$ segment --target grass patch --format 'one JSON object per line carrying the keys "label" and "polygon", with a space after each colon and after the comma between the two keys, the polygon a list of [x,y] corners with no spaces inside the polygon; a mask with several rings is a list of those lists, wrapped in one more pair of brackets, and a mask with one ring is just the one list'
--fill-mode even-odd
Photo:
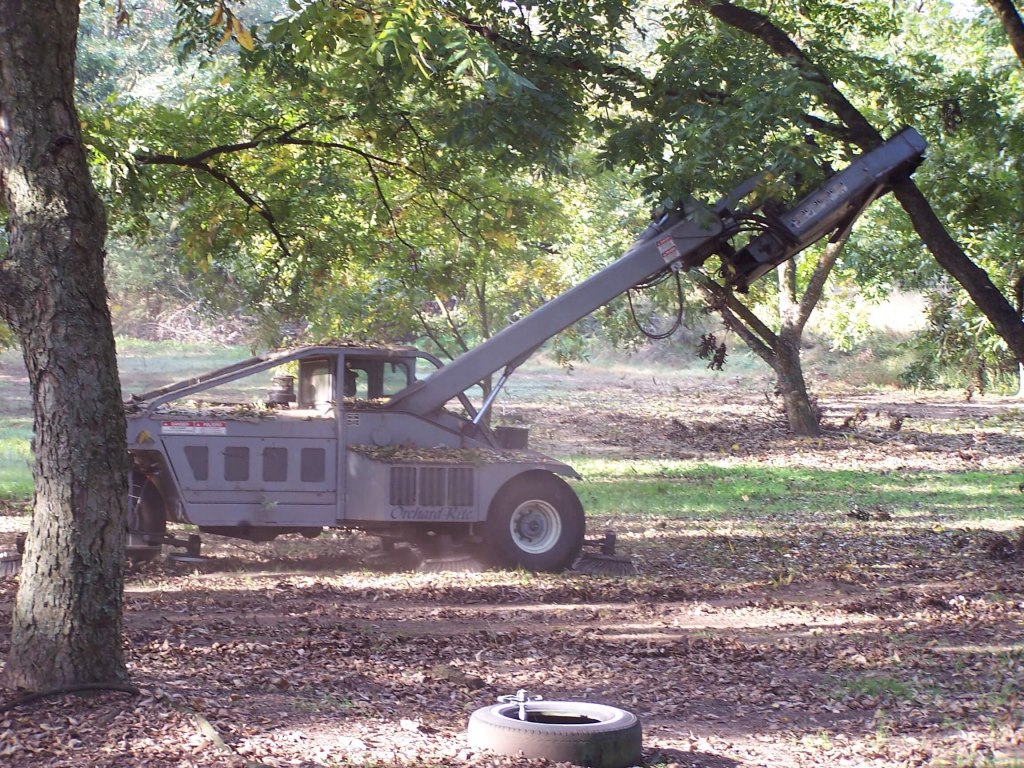
{"label": "grass patch", "polygon": [[901,700],[911,700],[916,694],[915,689],[909,684],[895,677],[884,675],[870,675],[846,680],[842,686],[847,693],[856,696],[883,697]]}
{"label": "grass patch", "polygon": [[573,486],[590,512],[609,514],[626,513],[679,517],[693,516],[718,518],[803,513],[849,511],[853,505],[883,509],[895,517],[914,517],[970,519],[1010,519],[1020,516],[1019,478],[1009,473],[975,471],[954,473],[928,472],[877,472],[850,470],[829,470],[741,465],[728,467],[681,461],[609,459],[573,457],[565,459],[585,477]]}
{"label": "grass patch", "polygon": [[165,342],[152,342],[121,338],[117,340],[119,373],[125,393],[140,393],[179,380],[211,371],[251,357],[250,349],[241,347],[216,347],[206,344],[189,344]]}
{"label": "grass patch", "polygon": [[33,492],[32,465],[33,459],[30,447],[32,432],[30,420],[22,418],[6,420],[0,428],[0,498],[10,500],[18,500],[30,497]]}
{"label": "grass patch", "polygon": [[171,341],[154,341],[124,337],[118,337],[116,341],[119,360],[137,357],[159,357],[222,358],[243,359],[252,355],[248,348],[239,346],[220,346],[207,343],[195,343]]}

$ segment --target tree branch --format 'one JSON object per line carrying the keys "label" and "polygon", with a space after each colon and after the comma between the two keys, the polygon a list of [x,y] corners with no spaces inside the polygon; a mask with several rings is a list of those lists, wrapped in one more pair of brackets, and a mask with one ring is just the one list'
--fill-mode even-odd
{"label": "tree branch", "polygon": [[853,132],[847,126],[834,123],[817,116],[807,113],[802,116],[803,122],[814,131],[845,142],[856,143]]}
{"label": "tree branch", "polygon": [[[429,181],[430,177],[425,173],[406,163],[386,158],[365,150],[344,143],[311,139],[300,139],[283,136],[269,143],[284,145],[306,146],[316,148],[343,150],[358,155],[367,163],[374,162],[398,169],[420,180]],[[478,208],[473,200],[446,186],[439,185],[440,189],[474,208]],[[419,138],[417,133],[413,130],[414,135]]]}
{"label": "tree branch", "polygon": [[848,228],[839,239],[828,242],[817,262],[798,305],[795,320],[796,327],[802,333],[814,309],[820,300],[825,284],[850,236],[852,230]]}
{"label": "tree branch", "polygon": [[435,294],[435,300],[440,307],[444,315],[447,324],[451,330],[462,352],[469,351],[469,346],[459,327],[451,313],[445,301],[439,296]]}
{"label": "tree branch", "polygon": [[720,305],[728,308],[755,332],[768,346],[774,346],[778,340],[776,334],[767,326],[745,305],[730,291],[712,280],[706,274],[696,271],[688,273],[691,278],[714,299],[712,308],[718,310]]}
{"label": "tree branch", "polygon": [[[427,152],[427,143],[411,120],[404,114],[399,114],[400,118],[412,134],[416,142],[420,154],[422,167],[427,167],[428,163]],[[447,222],[463,237],[467,239],[472,239],[459,223],[454,220],[447,210],[437,199],[432,191],[428,190],[427,195],[436,209]],[[475,202],[461,195],[455,195],[461,200],[468,205],[475,211],[479,212],[480,208]]]}
{"label": "tree branch", "polygon": [[[429,180],[427,174],[403,162],[390,159],[352,145],[341,142],[295,137],[296,133],[313,125],[307,121],[287,129],[274,137],[214,146],[192,155],[184,156],[163,153],[155,154],[136,153],[135,162],[146,165],[170,165],[201,170],[224,183],[251,207],[255,208],[267,223],[285,256],[290,257],[291,253],[271,211],[253,195],[246,192],[232,177],[207,163],[209,159],[222,155],[243,152],[267,146],[299,146],[323,149],[341,150],[356,155],[364,161],[369,171],[378,195],[388,214],[396,238],[410,249],[415,247],[400,234],[396,219],[381,186],[378,172],[374,163],[400,170],[420,180]],[[469,237],[465,231],[438,202],[432,193],[428,193],[428,197],[443,217],[464,237]],[[442,185],[441,189],[475,209],[479,208],[474,201],[462,194]],[[406,118],[406,120],[418,142],[422,143],[422,139]]]}
{"label": "tree branch", "polygon": [[339,142],[305,139],[300,139],[282,136],[272,143],[284,145],[293,145],[332,149],[338,149],[355,154],[366,160],[397,168],[420,178],[426,178],[423,174],[410,166],[402,162],[388,159],[354,146]]}
{"label": "tree branch", "polygon": [[776,356],[773,347],[779,342],[776,334],[756,317],[752,312],[730,292],[701,272],[693,271],[688,274],[704,295],[709,307],[721,315],[728,328],[741,337],[750,349],[774,369]]}
{"label": "tree branch", "polygon": [[718,310],[727,328],[735,333],[743,339],[744,343],[768,365],[774,370],[777,365],[777,357],[774,351],[766,344],[726,306]]}
{"label": "tree branch", "polygon": [[[441,354],[451,360],[455,357],[447,348],[438,335],[434,332],[423,313],[418,309],[414,309],[413,311],[421,325],[425,334],[434,342]],[[401,282],[406,289],[408,295],[413,295],[413,292],[406,281],[402,278]]]}
{"label": "tree branch", "polygon": [[377,172],[369,158],[364,158],[366,164],[379,199],[386,211],[390,221],[395,238],[409,249],[415,253],[416,247],[404,238],[399,229],[397,221],[393,211],[383,191]]}
{"label": "tree branch", "polygon": [[1007,299],[992,282],[987,273],[966,256],[938,217],[921,191],[909,178],[895,180],[892,185],[894,194],[902,207],[907,211],[916,230],[938,263],[963,286],[974,302],[994,326],[997,332],[1007,342],[1018,361],[1024,361],[1024,326],[1019,315]]}
{"label": "tree branch", "polygon": [[1024,65],[1024,26],[1018,9],[1014,0],[987,0],[1000,22],[1019,61]]}
{"label": "tree branch", "polygon": [[186,166],[197,170],[201,170],[228,186],[234,193],[248,205],[250,209],[255,209],[264,220],[277,241],[279,247],[286,258],[290,259],[292,254],[285,238],[277,225],[276,219],[265,203],[247,192],[229,175],[203,162],[195,162]]}
{"label": "tree branch", "polygon": [[[588,75],[599,78],[617,78],[633,87],[628,90],[618,89],[621,97],[635,98],[641,92],[652,98],[696,98],[710,104],[722,104],[729,96],[728,92],[705,87],[685,91],[673,83],[659,78],[651,79],[639,71],[620,64],[609,64],[599,60],[540,51],[530,46],[507,38],[494,28],[485,24],[477,23],[461,15],[457,20],[470,32],[478,35],[489,41],[494,47],[541,64],[558,67],[565,71]],[[603,88],[611,90],[607,79],[600,84]]]}
{"label": "tree branch", "polygon": [[243,189],[235,179],[225,172],[210,165],[207,160],[221,155],[241,152],[269,145],[274,146],[292,145],[344,150],[360,157],[366,164],[378,196],[388,215],[396,239],[411,250],[415,247],[401,235],[397,221],[382,188],[375,163],[398,168],[419,178],[426,178],[423,174],[404,163],[388,159],[351,145],[339,142],[297,138],[294,134],[300,130],[309,127],[310,123],[305,122],[286,130],[276,137],[214,146],[190,156],[182,156],[167,154],[135,154],[136,162],[148,165],[172,165],[201,171],[222,182],[252,209],[256,210],[273,234],[283,255],[291,259],[291,250],[272,212],[263,201]]}
{"label": "tree branch", "polygon": [[477,308],[481,321],[482,336],[486,339],[490,338],[492,334],[490,320],[490,314],[488,306],[486,292],[487,284],[486,275],[478,281],[474,281],[474,290],[477,301]]}
{"label": "tree branch", "polygon": [[726,25],[747,33],[763,42],[767,47],[792,66],[807,80],[818,86],[818,96],[844,123],[849,133],[847,138],[865,150],[873,148],[882,142],[882,137],[874,127],[842,93],[827,74],[810,60],[788,34],[777,26],[764,14],[734,5],[729,2],[714,2],[710,0],[690,0],[691,5],[707,12]]}
{"label": "tree branch", "polygon": [[388,159],[354,146],[338,142],[295,138],[294,133],[310,126],[308,122],[284,131],[278,136],[272,138],[214,146],[191,156],[182,156],[166,154],[150,154],[136,153],[135,160],[141,164],[158,165],[194,166],[216,156],[241,152],[266,146],[298,145],[343,150],[358,155],[364,159],[372,160],[381,164],[399,168],[414,175],[423,177],[418,171],[401,162]]}
{"label": "tree branch", "polygon": [[214,146],[191,156],[183,156],[167,154],[151,154],[137,153],[133,156],[136,162],[148,165],[172,165],[186,167],[192,167],[219,155],[239,152],[256,148],[268,142],[260,140]]}
{"label": "tree branch", "polygon": [[542,63],[559,67],[565,70],[607,78],[618,78],[647,91],[651,89],[652,81],[640,72],[622,65],[605,63],[601,61],[589,60],[579,57],[540,51],[504,36],[494,28],[482,23],[477,23],[465,16],[457,16],[457,20],[466,30],[487,40],[496,48]]}

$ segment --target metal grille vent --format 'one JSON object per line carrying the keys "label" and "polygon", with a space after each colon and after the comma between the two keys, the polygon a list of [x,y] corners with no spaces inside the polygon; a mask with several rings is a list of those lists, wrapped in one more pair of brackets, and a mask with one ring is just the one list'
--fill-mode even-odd
{"label": "metal grille vent", "polygon": [[445,478],[446,470],[442,468],[431,468],[419,468],[419,486],[418,503],[423,506],[443,506],[445,502]]}
{"label": "metal grille vent", "polygon": [[416,469],[412,467],[392,467],[390,477],[390,504],[396,506],[406,506],[416,504]]}
{"label": "metal grille vent", "polygon": [[470,468],[455,467],[448,470],[448,489],[449,503],[453,506],[474,506],[474,470]]}
{"label": "metal grille vent", "polygon": [[439,507],[444,506],[467,507],[474,505],[474,469],[466,467],[414,467],[392,466],[390,472],[390,504],[394,506],[408,506]]}

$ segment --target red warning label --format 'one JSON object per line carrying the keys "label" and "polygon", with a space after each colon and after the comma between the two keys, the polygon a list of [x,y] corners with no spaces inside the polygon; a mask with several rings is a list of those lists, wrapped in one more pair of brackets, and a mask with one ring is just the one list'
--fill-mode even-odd
{"label": "red warning label", "polygon": [[172,421],[161,421],[161,433],[171,435],[225,435],[227,430],[227,421],[221,421],[173,420],[172,420]]}

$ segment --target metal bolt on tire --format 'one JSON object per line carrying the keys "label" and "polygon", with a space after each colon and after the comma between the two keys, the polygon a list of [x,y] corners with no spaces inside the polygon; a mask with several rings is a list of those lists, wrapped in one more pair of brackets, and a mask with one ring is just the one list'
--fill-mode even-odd
{"label": "metal bolt on tire", "polygon": [[[544,701],[529,701],[521,704],[510,702],[485,707],[472,712],[468,727],[468,738],[471,746],[490,750],[505,755],[541,758],[595,768],[625,768],[642,763],[642,729],[638,718],[630,712],[611,706],[582,702]],[[520,707],[524,707],[528,719],[520,720]]]}

